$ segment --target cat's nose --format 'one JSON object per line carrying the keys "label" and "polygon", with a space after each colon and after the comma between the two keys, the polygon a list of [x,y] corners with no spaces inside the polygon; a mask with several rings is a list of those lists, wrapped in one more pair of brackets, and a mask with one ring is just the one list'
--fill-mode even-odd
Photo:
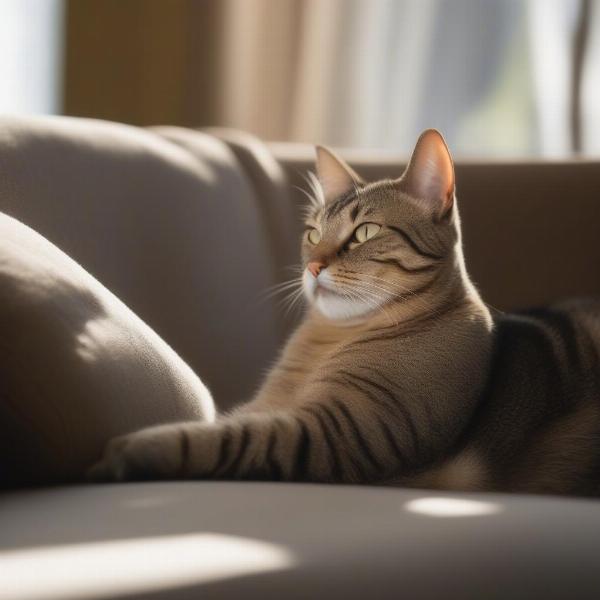
{"label": "cat's nose", "polygon": [[313,275],[313,277],[317,278],[319,274],[326,266],[327,265],[322,262],[315,261],[313,262],[309,262],[307,266],[308,271]]}

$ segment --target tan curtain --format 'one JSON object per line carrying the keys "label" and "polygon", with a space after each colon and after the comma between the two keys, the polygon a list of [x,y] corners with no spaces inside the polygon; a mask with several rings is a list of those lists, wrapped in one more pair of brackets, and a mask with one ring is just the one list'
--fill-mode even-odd
{"label": "tan curtain", "polygon": [[64,112],[70,115],[101,118],[140,125],[170,124],[188,126],[214,125],[220,116],[220,47],[223,28],[222,13],[223,8],[220,0],[67,0]]}
{"label": "tan curtain", "polygon": [[231,125],[249,130],[268,139],[316,140],[328,137],[329,109],[336,94],[334,72],[338,62],[337,51],[340,45],[342,16],[347,0],[224,0],[225,10],[223,45],[224,65],[222,120]]}

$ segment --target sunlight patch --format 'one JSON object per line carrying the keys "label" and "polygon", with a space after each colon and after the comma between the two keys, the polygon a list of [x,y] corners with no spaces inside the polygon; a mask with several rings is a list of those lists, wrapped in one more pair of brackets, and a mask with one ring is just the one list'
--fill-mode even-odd
{"label": "sunlight patch", "polygon": [[258,574],[287,569],[296,563],[288,549],[265,541],[213,533],[190,534],[95,542],[47,547],[29,548],[4,552],[0,556],[0,598],[8,600],[64,600],[94,598],[108,598],[117,595],[138,593],[184,587],[252,574]]}
{"label": "sunlight patch", "polygon": [[502,506],[496,503],[485,501],[456,498],[436,497],[426,497],[412,500],[406,503],[404,508],[409,512],[436,517],[462,517],[479,516],[495,514],[502,511]]}

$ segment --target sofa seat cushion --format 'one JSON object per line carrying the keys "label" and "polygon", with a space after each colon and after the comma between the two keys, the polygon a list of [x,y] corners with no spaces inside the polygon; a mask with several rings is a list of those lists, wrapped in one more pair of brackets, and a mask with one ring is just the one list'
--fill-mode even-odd
{"label": "sofa seat cushion", "polygon": [[40,235],[14,218],[0,214],[0,486],[77,480],[99,455],[110,437],[152,424],[189,419],[214,418],[214,409],[209,392],[195,374],[158,335],[77,263]]}
{"label": "sofa seat cushion", "polygon": [[600,538],[600,504],[594,501],[546,497],[445,493],[387,488],[264,483],[186,482],[89,486],[16,492],[3,496],[0,517],[0,597],[14,600],[37,598],[163,598],[260,599],[341,598],[347,599],[496,598],[597,598],[600,581],[598,545]]}

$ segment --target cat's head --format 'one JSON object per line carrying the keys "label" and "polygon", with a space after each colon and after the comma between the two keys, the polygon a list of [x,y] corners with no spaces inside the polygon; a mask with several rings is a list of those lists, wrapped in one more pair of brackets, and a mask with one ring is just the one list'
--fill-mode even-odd
{"label": "cat's head", "polygon": [[399,179],[366,183],[342,160],[326,148],[317,147],[317,172],[318,184],[314,186],[316,200],[309,211],[302,240],[303,280],[304,292],[309,301],[322,315],[332,320],[354,319],[368,315],[391,303],[399,303],[418,294],[433,282],[441,271],[454,264],[459,240],[458,219],[455,206],[455,185],[452,159],[442,136],[435,130],[426,130],[419,139],[408,166]]}

